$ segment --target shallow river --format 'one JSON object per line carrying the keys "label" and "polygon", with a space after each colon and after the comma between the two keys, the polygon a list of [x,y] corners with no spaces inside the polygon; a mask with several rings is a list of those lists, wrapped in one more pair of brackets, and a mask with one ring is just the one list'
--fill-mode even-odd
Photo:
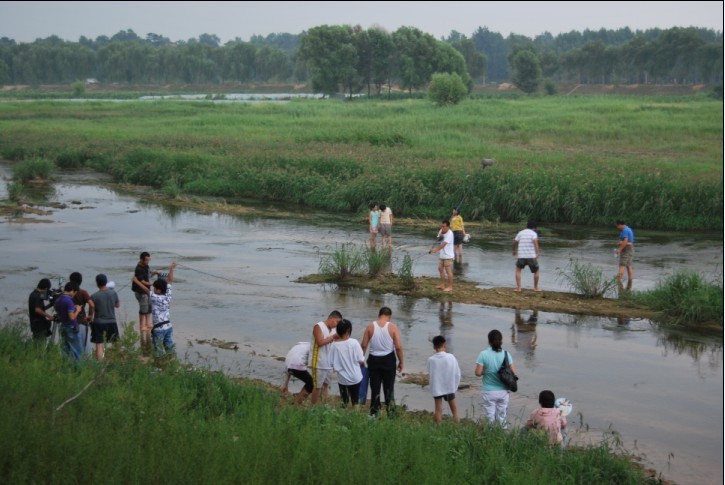
{"label": "shallow river", "polygon": [[[295,342],[310,339],[313,324],[337,308],[353,323],[353,337],[361,338],[364,324],[374,319],[380,306],[390,306],[402,333],[407,373],[425,373],[426,358],[432,353],[430,341],[436,334],[445,334],[463,372],[462,383],[471,386],[458,392],[459,407],[467,417],[481,418],[480,381],[474,376],[475,358],[486,346],[486,334],[495,327],[505,334],[504,348],[512,353],[520,373],[519,393],[513,394],[509,411],[513,422],[520,425],[536,406],[539,390],[548,389],[571,400],[575,409],[569,418],[573,441],[590,444],[605,440],[643,458],[643,462],[677,483],[723,483],[723,336],[696,338],[658,329],[648,321],[575,316],[422,300],[294,282],[301,276],[317,271],[321,256],[348,242],[364,243],[367,225],[344,216],[310,212],[293,219],[266,217],[245,217],[199,213],[147,204],[93,184],[93,177],[63,176],[50,198],[67,205],[47,216],[27,215],[43,223],[0,223],[0,292],[6,315],[25,320],[28,295],[41,277],[67,277],[73,271],[84,273],[84,287],[92,292],[94,275],[102,271],[116,282],[122,304],[117,317],[126,323],[137,319],[137,305],[130,290],[130,278],[141,250],[151,252],[153,269],[164,270],[172,260],[178,261],[172,319],[179,355],[191,363],[281,384],[284,363],[279,360]],[[723,242],[721,234],[682,235],[636,231],[639,245],[635,261],[635,290],[650,289],[663,276],[683,267],[722,278]],[[617,233],[616,228],[542,227],[541,281],[543,290],[568,290],[555,276],[572,258],[598,265],[613,275],[617,265],[612,253]],[[472,232],[473,240],[465,249],[463,275],[485,287],[513,287],[512,231],[503,229]],[[423,233],[394,228],[394,271],[406,253],[414,257],[414,275],[437,276],[435,256],[426,255],[438,228]],[[397,383],[396,398],[411,409],[433,410],[428,387]],[[238,342],[239,351],[220,349],[199,341],[215,339]],[[531,275],[524,271],[524,287],[531,287]],[[0,200],[7,197],[5,185],[0,183]],[[0,174],[7,178],[8,168],[0,164]]]}

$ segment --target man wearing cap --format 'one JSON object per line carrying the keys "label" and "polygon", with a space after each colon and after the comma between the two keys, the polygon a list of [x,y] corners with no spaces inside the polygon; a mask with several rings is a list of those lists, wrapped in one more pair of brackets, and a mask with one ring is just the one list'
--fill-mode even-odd
{"label": "man wearing cap", "polygon": [[120,302],[117,294],[114,289],[107,288],[108,281],[105,274],[98,274],[96,277],[96,284],[99,290],[91,296],[94,306],[94,311],[93,320],[91,324],[91,342],[95,344],[96,360],[103,360],[105,352],[104,347],[106,342],[113,342],[118,340],[119,334],[115,313],[115,309],[120,307]]}

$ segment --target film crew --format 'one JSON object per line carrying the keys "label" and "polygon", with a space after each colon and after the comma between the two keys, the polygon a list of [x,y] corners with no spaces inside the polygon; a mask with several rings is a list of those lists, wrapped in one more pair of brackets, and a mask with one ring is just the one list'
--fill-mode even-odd
{"label": "film crew", "polygon": [[77,317],[78,322],[80,326],[79,330],[83,353],[86,353],[90,351],[88,344],[90,329],[90,323],[93,319],[94,309],[94,304],[88,291],[80,287],[83,280],[82,274],[78,272],[73,272],[69,277],[69,281],[77,284],[79,288],[73,299],[74,303],[80,306],[81,310]]}
{"label": "film crew", "polygon": [[81,306],[74,303],[74,297],[78,292],[79,288],[77,283],[70,281],[65,284],[63,292],[54,302],[54,307],[60,323],[61,349],[64,355],[68,357],[76,364],[81,357],[83,350],[79,330],[80,325],[77,320],[77,317],[81,311]]}

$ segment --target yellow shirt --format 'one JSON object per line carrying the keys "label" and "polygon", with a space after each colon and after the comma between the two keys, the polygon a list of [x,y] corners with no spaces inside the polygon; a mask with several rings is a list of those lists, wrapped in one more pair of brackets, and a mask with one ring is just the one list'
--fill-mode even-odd
{"label": "yellow shirt", "polygon": [[462,217],[459,215],[451,219],[450,224],[450,229],[454,231],[463,231],[464,229],[463,221]]}

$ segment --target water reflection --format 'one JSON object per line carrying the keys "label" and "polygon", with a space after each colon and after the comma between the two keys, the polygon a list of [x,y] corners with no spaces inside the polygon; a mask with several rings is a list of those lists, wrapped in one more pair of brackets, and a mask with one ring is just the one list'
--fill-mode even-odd
{"label": "water reflection", "polygon": [[511,341],[514,348],[524,355],[524,365],[531,370],[535,367],[535,360],[534,355],[537,344],[537,337],[536,328],[538,321],[538,310],[533,310],[525,320],[522,314],[521,309],[515,309],[514,323],[511,328]]}
{"label": "water reflection", "polygon": [[450,300],[446,302],[439,302],[439,309],[440,333],[446,340],[447,352],[455,355],[454,344],[454,331],[452,317],[452,310],[453,304]]}

